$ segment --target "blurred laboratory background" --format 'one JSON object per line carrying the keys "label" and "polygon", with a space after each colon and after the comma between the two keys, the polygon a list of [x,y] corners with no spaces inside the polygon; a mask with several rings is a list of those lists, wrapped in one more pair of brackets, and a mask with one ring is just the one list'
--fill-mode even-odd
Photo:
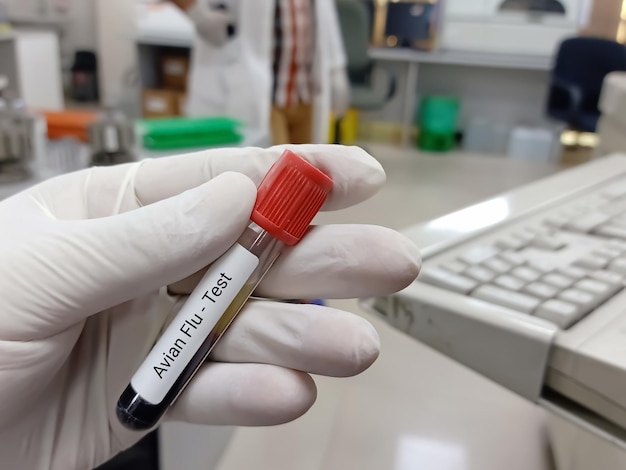
{"label": "blurred laboratory background", "polygon": [[215,148],[315,142],[362,146],[381,162],[389,176],[386,187],[368,202],[342,212],[321,214],[318,222],[379,224],[403,231],[423,250],[424,270],[414,285],[399,295],[376,299],[315,300],[366,316],[376,327],[382,339],[382,355],[370,370],[355,378],[340,381],[317,377],[318,400],[309,413],[295,422],[271,428],[232,428],[166,423],[135,446],[102,466],[100,470],[245,470],[581,470],[626,468],[626,356],[624,346],[626,247],[626,0],[5,0],[0,2],[0,200],[45,179],[75,170]]}

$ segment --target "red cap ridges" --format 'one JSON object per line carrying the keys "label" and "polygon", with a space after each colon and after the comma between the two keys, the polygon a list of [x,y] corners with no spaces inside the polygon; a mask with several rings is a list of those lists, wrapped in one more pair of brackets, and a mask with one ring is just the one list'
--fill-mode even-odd
{"label": "red cap ridges", "polygon": [[290,150],[286,150],[279,159],[270,169],[259,186],[257,192],[257,197],[251,220],[275,237],[288,245],[295,245],[303,237],[312,221],[324,203],[333,186],[333,180],[317,168]]}

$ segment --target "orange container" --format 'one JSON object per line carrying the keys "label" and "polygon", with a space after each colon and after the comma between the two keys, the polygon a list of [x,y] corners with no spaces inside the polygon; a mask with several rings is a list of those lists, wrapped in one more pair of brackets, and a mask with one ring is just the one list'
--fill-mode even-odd
{"label": "orange container", "polygon": [[88,142],[89,138],[89,134],[88,129],[90,124],[96,120],[98,116],[96,112],[79,110],[47,111],[43,110],[42,113],[46,120],[48,139],[74,138],[82,142]]}

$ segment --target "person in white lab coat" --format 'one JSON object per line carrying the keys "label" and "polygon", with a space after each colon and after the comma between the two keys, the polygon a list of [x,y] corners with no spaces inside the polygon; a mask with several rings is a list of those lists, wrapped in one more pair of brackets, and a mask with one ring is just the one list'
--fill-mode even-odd
{"label": "person in white lab coat", "polygon": [[192,56],[192,64],[189,81],[187,114],[191,116],[225,115],[241,120],[249,130],[253,144],[260,145],[294,143],[326,143],[328,135],[330,112],[341,118],[349,106],[349,86],[346,70],[346,61],[341,32],[333,0],[173,0],[176,4],[186,12],[194,24],[197,33]]}

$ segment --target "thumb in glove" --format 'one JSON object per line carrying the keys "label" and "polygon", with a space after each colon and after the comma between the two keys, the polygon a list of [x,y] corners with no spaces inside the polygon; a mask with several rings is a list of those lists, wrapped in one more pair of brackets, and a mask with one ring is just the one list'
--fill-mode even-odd
{"label": "thumb in glove", "polygon": [[[37,324],[33,325],[26,315],[0,315],[4,334],[12,339],[28,340],[34,335],[55,334],[90,315],[182,279],[212,262],[231,246],[247,226],[256,196],[256,188],[253,182],[242,174],[230,172],[221,174],[204,184],[175,196],[132,211],[111,216],[85,220],[59,220],[50,218],[40,212],[35,217],[31,206],[29,224],[19,225],[13,228],[21,233],[13,234],[12,251],[2,258],[12,276],[0,284],[0,296],[16,297],[9,291],[22,290],[17,302],[24,298],[20,311],[37,310]],[[37,253],[37,256],[19,256],[20,247],[28,253]],[[21,199],[15,203],[33,204],[33,199]],[[23,214],[29,214],[28,207],[15,208]],[[33,275],[37,276],[39,287],[35,288],[32,281]],[[38,308],[46,305],[44,316]]]}

